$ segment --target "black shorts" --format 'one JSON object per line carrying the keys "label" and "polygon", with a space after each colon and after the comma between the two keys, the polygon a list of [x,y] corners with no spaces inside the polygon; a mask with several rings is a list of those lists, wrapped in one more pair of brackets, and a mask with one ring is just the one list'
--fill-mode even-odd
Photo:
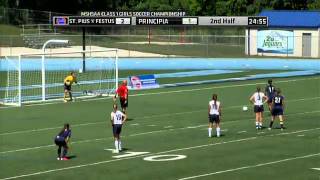
{"label": "black shorts", "polygon": [[121,108],[127,108],[128,106],[128,99],[122,98],[120,98],[120,102]]}
{"label": "black shorts", "polygon": [[61,146],[65,147],[67,145],[64,139],[62,138],[58,138],[56,137],[54,141],[57,146]]}
{"label": "black shorts", "polygon": [[120,135],[122,127],[122,124],[114,124],[113,127],[113,135],[115,136],[116,135]]}
{"label": "black shorts", "polygon": [[68,85],[64,83],[64,90],[71,91],[71,85]]}
{"label": "black shorts", "polygon": [[220,116],[218,115],[212,114],[214,115],[209,115],[209,122],[212,123],[220,123]]}
{"label": "black shorts", "polygon": [[265,111],[264,110],[264,109],[263,105],[255,105],[254,108],[254,112],[256,113]]}
{"label": "black shorts", "polygon": [[272,116],[276,116],[283,115],[283,109],[284,108],[280,107],[274,106],[276,107],[273,107],[271,114],[272,112]]}

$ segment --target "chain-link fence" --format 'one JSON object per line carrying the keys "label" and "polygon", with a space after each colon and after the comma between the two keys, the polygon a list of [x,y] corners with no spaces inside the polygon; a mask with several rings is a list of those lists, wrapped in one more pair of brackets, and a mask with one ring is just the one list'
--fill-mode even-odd
{"label": "chain-link fence", "polygon": [[0,24],[11,24],[15,25],[28,24],[51,24],[52,18],[53,16],[57,16],[70,15],[70,14],[61,13],[48,11],[43,11],[24,9],[8,8],[0,7]]}
{"label": "chain-link fence", "polygon": [[[319,49],[320,41],[318,36],[311,36],[309,41],[309,46],[306,46],[304,37],[300,36],[295,36],[295,45],[285,42],[275,47],[271,42],[260,45],[256,42],[263,37],[252,36],[248,37],[241,35],[156,35],[152,34],[138,35],[94,35],[86,34],[86,50],[95,50],[107,48],[118,48],[122,50],[121,56],[128,57],[146,56],[151,57],[167,56],[170,57],[224,57],[222,58],[233,57],[264,56],[301,57],[319,57]],[[47,40],[54,39],[69,40],[68,46],[63,45],[65,51],[70,50],[82,50],[83,40],[82,35],[76,34],[72,35],[58,34],[48,34],[21,36],[0,36],[0,56],[15,55],[22,53],[21,49],[34,52],[39,51],[42,46]],[[55,45],[47,48],[58,49],[62,47]]]}
{"label": "chain-link fence", "polygon": [[[178,35],[147,35],[86,35],[86,50],[93,50],[99,48],[116,48],[123,49],[124,54],[121,55],[129,57],[136,56],[137,52],[145,53],[149,56],[180,56],[203,57],[241,57],[245,56],[245,36],[230,36],[208,35],[186,35],[182,36]],[[81,50],[83,36],[79,35],[67,35],[55,34],[57,35],[11,36],[0,36],[0,56],[10,55],[14,55],[19,47],[26,47],[32,49],[40,49],[45,42],[50,39],[60,39],[69,40],[68,48],[76,48]]]}

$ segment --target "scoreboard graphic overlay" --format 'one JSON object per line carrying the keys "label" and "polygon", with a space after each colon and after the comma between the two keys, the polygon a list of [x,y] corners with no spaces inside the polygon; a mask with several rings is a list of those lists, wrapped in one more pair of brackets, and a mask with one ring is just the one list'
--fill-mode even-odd
{"label": "scoreboard graphic overlay", "polygon": [[[260,27],[268,27],[268,18],[264,16],[200,16],[196,17],[192,16],[183,16],[186,13],[180,13],[182,16],[147,16],[153,13],[147,12],[133,13],[124,12],[122,13],[117,12],[111,15],[117,15],[119,14],[127,16],[106,16],[108,15],[101,16],[100,13],[80,13],[86,16],[54,16],[52,21],[54,26],[58,27],[59,26],[63,27],[70,26],[86,27],[109,26],[218,26],[237,26]],[[164,15],[174,15],[178,13],[173,12],[168,13],[164,13]],[[139,15],[144,14],[141,16],[134,16],[135,14]]]}

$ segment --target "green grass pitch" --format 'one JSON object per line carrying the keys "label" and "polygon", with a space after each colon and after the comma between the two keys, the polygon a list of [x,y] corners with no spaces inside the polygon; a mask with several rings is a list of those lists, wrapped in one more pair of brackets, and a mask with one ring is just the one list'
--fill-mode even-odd
{"label": "green grass pitch", "polygon": [[[109,117],[112,107],[112,102],[111,98],[66,103],[26,106],[19,108],[0,108],[0,179],[12,178],[33,179],[106,179],[120,180],[127,179],[133,180],[150,179],[167,180],[171,179],[258,180],[319,180],[320,171],[314,168],[320,168],[320,141],[319,137],[320,127],[320,76],[315,76],[274,79],[275,86],[280,87],[286,99],[285,122],[286,129],[282,131],[275,128],[270,131],[266,129],[256,131],[254,124],[254,115],[249,105],[249,111],[243,112],[241,107],[249,104],[249,96],[254,92],[257,85],[265,86],[266,79],[250,81],[233,82],[161,89],[138,91],[131,92],[129,99],[129,109],[128,113],[130,120],[124,125],[122,135],[123,146],[127,150],[119,154],[114,154],[107,150],[114,148]],[[221,128],[223,136],[219,137],[207,138],[207,105],[212,93],[216,93],[223,106],[223,112]],[[53,144],[53,139],[65,122],[70,122],[72,130],[72,142],[69,154],[75,157],[68,161],[56,161],[56,148]],[[143,158],[162,155],[154,160],[177,157],[172,155],[183,155],[184,159],[168,161],[147,161]],[[146,152],[141,155],[118,158],[113,156],[127,155],[129,152]],[[270,119],[269,112],[265,110],[264,126],[268,126]],[[280,122],[276,121],[273,127],[278,127]]]}

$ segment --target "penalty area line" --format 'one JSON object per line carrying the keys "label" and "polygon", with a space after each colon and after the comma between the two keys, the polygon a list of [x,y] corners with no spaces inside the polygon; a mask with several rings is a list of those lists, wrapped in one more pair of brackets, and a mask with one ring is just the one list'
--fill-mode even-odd
{"label": "penalty area line", "polygon": [[[308,158],[320,155],[320,153],[316,153],[314,154],[310,154],[302,156],[299,156],[291,158],[282,159],[280,160],[263,163],[258,164],[254,165],[244,166],[236,168],[219,171],[214,172],[210,173],[203,174],[192,176],[181,178],[177,180],[183,180],[194,179],[202,177],[210,176],[218,174],[220,174],[228,172],[232,172],[241,170],[246,169],[250,169],[254,168],[259,167],[270,165],[280,163],[294,160]],[[315,168],[311,168],[319,170],[320,168],[319,169]]]}

